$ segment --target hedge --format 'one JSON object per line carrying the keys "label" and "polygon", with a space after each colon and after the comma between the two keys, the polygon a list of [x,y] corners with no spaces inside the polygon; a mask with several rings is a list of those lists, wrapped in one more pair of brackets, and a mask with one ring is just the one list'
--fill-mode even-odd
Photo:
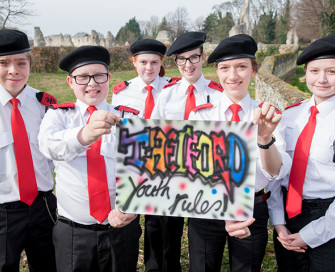
{"label": "hedge", "polygon": [[[34,62],[33,66],[31,70],[32,73],[55,73],[60,70],[58,66],[60,60],[67,54],[77,47],[32,47],[31,51],[34,57]],[[133,66],[131,60],[131,54],[128,46],[119,46],[108,49],[111,55],[111,62],[109,67],[111,71],[119,71],[132,70]],[[175,68],[174,60],[171,57],[164,60],[164,68]]]}

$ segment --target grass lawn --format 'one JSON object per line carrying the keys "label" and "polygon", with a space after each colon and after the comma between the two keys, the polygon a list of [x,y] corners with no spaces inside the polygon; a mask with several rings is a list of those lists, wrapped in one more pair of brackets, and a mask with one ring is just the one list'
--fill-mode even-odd
{"label": "grass lawn", "polygon": [[[67,73],[58,73],[54,74],[31,74],[28,82],[29,85],[39,90],[48,92],[53,95],[58,99],[58,103],[71,102],[75,102],[75,97],[72,90],[71,90],[66,81]],[[268,228],[269,236],[269,240],[266,252],[266,255],[264,259],[262,271],[271,272],[276,271],[276,267],[274,253],[272,238],[272,229]],[[184,272],[188,271],[188,251],[187,228],[187,219],[185,219],[185,224],[182,242],[182,248],[181,261]],[[130,80],[136,76],[134,71],[128,71],[124,72],[113,72],[110,87],[111,87],[123,80]],[[217,75],[213,67],[206,67],[202,69],[206,78],[211,80],[218,81]],[[140,240],[140,251],[138,265],[138,271],[143,272],[145,268],[143,262],[143,234]],[[229,264],[227,250],[226,250],[223,258],[221,271],[225,272],[229,270]],[[180,75],[178,69],[168,69],[166,72],[166,76],[173,77],[177,77]],[[249,89],[250,96],[254,99],[255,95],[254,81],[252,80]],[[23,260],[21,263],[21,271],[28,272],[25,256],[23,256]],[[108,102],[111,102],[112,91],[107,98]],[[144,217],[141,215],[141,225],[143,226]]]}

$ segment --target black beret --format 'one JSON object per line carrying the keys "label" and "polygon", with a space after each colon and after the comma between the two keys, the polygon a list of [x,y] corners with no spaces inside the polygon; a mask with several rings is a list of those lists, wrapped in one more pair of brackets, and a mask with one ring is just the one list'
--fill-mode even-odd
{"label": "black beret", "polygon": [[223,61],[228,60],[242,58],[255,58],[255,54],[257,50],[257,44],[254,39],[250,36],[246,34],[238,34],[225,39],[220,42],[220,43],[210,55],[207,62],[210,63]]}
{"label": "black beret", "polygon": [[30,47],[27,35],[21,31],[8,29],[1,29],[0,32],[0,56],[18,54],[25,52],[30,51]]}
{"label": "black beret", "polygon": [[164,56],[165,53],[167,48],[166,47],[164,44],[159,41],[152,39],[141,39],[136,41],[130,46],[130,50],[134,56],[141,54],[156,54],[162,56]]}
{"label": "black beret", "polygon": [[77,48],[71,52],[67,55],[60,61],[59,66],[62,70],[67,71],[70,75],[73,70],[82,66],[90,64],[101,64],[105,65],[108,69],[110,62],[110,55],[109,51],[105,48],[101,46],[82,46]]}
{"label": "black beret", "polygon": [[297,59],[297,65],[300,65],[308,62],[313,60],[320,59],[335,58],[335,33],[315,41],[308,46],[299,56]]}
{"label": "black beret", "polygon": [[178,54],[189,51],[193,50],[200,47],[205,42],[206,38],[206,34],[202,32],[188,32],[179,36],[174,42],[169,49],[167,53],[167,56],[171,56],[173,54]]}

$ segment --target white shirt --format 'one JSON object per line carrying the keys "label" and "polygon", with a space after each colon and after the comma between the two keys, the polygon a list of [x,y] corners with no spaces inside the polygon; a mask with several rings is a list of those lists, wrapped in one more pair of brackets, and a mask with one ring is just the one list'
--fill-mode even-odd
{"label": "white shirt", "polygon": [[[184,116],[186,100],[188,95],[188,87],[191,85],[185,78],[183,78],[175,84],[164,89],[163,90],[152,112],[151,119],[176,120],[184,120]],[[211,81],[204,78],[203,73],[195,84],[192,84],[195,88],[194,93],[196,104],[196,106],[204,104],[208,101],[216,101],[220,99],[222,92],[216,89],[214,89],[208,86]]]}
{"label": "white shirt", "polygon": [[[196,111],[197,112],[192,111],[190,115],[190,120],[208,120],[231,121],[232,113],[229,107],[233,103],[223,91],[221,96],[221,100],[216,103],[214,101],[214,106],[211,108],[207,108]],[[289,170],[290,165],[291,161],[289,157],[283,152],[281,153],[282,159],[282,166],[279,175],[275,176],[272,176],[263,169],[260,157],[260,153],[258,148],[256,162],[256,172],[255,189],[255,193],[263,189],[268,185],[270,180],[279,179],[286,175]],[[248,92],[245,97],[238,103],[241,107],[238,113],[241,121],[246,122],[251,122],[253,118],[254,110],[258,107],[259,103],[251,98]],[[274,184],[277,181],[273,181]]]}
{"label": "white shirt", "polygon": [[[37,137],[42,119],[46,110],[46,106],[43,105],[37,100],[36,95],[39,91],[27,85],[17,97],[20,101],[18,107],[24,121],[29,140],[32,157],[38,190],[39,191],[49,191],[53,189],[52,162],[47,160],[40,152],[39,150]],[[9,100],[13,98],[0,84],[0,154],[1,158],[0,169],[0,204],[16,201],[20,201],[18,185],[16,161],[14,150],[14,144],[11,126],[11,119],[12,105]]]}
{"label": "white shirt", "polygon": [[[111,104],[115,107],[121,105],[133,108],[140,111],[139,118],[144,118],[145,104],[148,92],[144,87],[149,86],[144,82],[142,78],[139,76],[127,82],[130,84],[122,90],[116,93],[113,93],[112,100]],[[153,87],[152,93],[155,103],[157,102],[159,96],[162,91],[164,85],[165,85],[169,82],[170,78],[157,76],[155,80],[149,85]]]}
{"label": "white shirt", "polygon": [[[89,212],[88,183],[87,185],[87,167],[86,152],[89,146],[82,146],[77,139],[77,135],[80,129],[85,126],[90,115],[87,109],[89,107],[78,99],[74,109],[63,109],[49,110],[43,119],[38,137],[41,152],[48,158],[54,160],[56,178],[56,192],[59,215],[63,216],[75,222],[83,224],[92,224],[99,223],[96,219],[91,216]],[[102,136],[101,150],[101,154],[105,159],[108,185],[111,205],[112,210],[115,206],[115,163],[116,145],[115,130],[110,134]],[[100,105],[96,106],[98,110],[107,110],[115,114],[119,114],[105,100]],[[104,223],[108,223],[106,218]]]}
{"label": "white shirt", "polygon": [[[315,130],[311,145],[303,188],[303,199],[331,198],[335,196],[335,163],[333,162],[335,138],[335,95],[317,106],[319,113],[316,115],[317,121]],[[292,107],[284,111],[282,120],[279,125],[276,134],[277,144],[278,148],[287,152],[291,158],[293,158],[295,146],[299,136],[308,121],[310,114],[310,107],[315,106],[314,95],[312,98],[303,101],[300,105]],[[300,230],[299,233],[304,241],[312,248],[319,246],[335,238],[335,232],[334,228],[335,222],[335,203],[333,202],[329,207],[325,216],[313,221]],[[271,225],[281,224],[285,224],[284,214],[284,210],[280,186],[276,186],[273,190],[273,195],[269,201],[270,221]],[[282,181],[281,185],[288,188],[289,178],[289,172]]]}

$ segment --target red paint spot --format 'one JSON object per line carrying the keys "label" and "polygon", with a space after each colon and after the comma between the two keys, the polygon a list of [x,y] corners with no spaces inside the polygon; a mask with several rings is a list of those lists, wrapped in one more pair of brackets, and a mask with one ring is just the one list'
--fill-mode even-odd
{"label": "red paint spot", "polygon": [[120,177],[116,177],[116,184],[117,184],[121,181]]}
{"label": "red paint spot", "polygon": [[242,216],[243,214],[243,210],[239,209],[236,211],[237,216]]}
{"label": "red paint spot", "polygon": [[153,210],[152,206],[148,206],[146,209],[147,214],[148,213],[152,213]]}
{"label": "red paint spot", "polygon": [[138,179],[138,184],[142,183],[144,179],[141,175]]}
{"label": "red paint spot", "polygon": [[184,190],[186,188],[186,184],[182,182],[182,184],[181,182],[179,186],[181,190]]}
{"label": "red paint spot", "polygon": [[248,137],[250,137],[252,134],[252,130],[246,130],[245,136],[246,135]]}

